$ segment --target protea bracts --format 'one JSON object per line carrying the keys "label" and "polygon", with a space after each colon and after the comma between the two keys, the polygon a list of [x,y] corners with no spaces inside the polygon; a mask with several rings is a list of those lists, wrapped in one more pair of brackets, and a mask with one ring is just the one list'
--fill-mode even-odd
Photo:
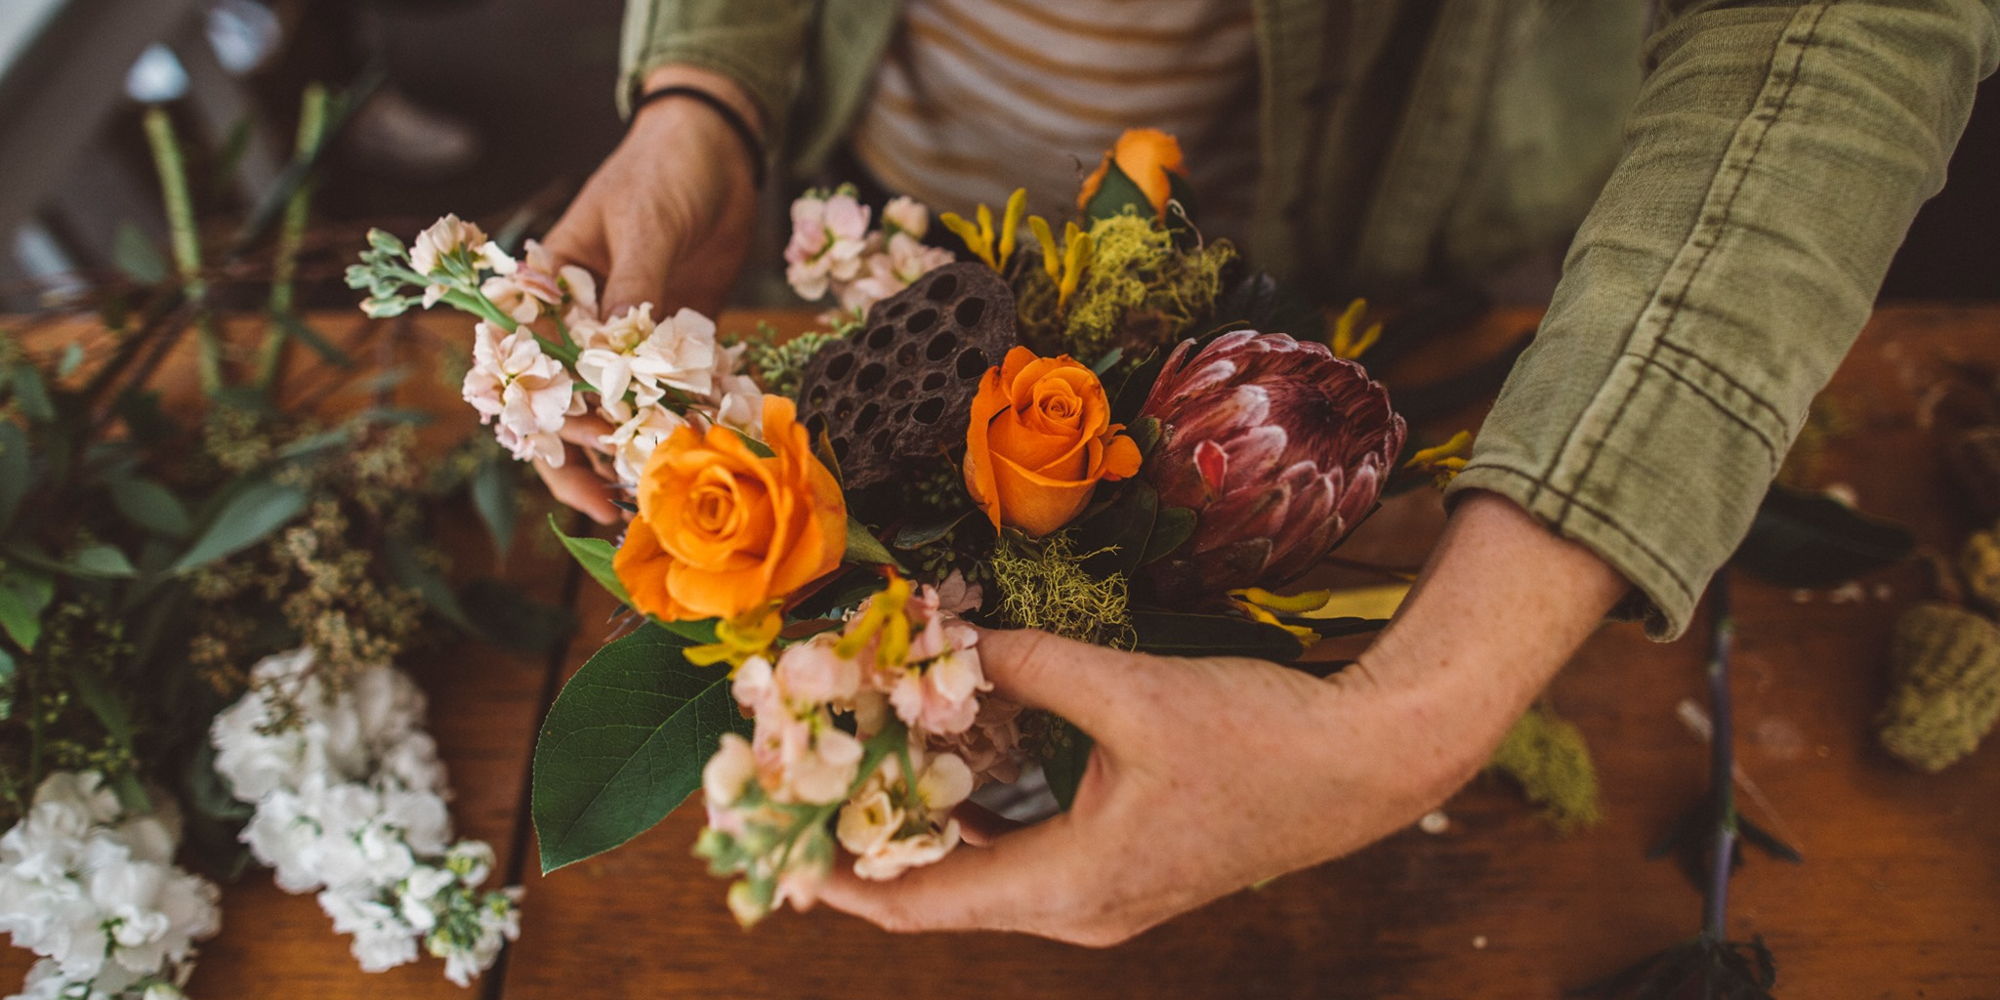
{"label": "protea bracts", "polygon": [[1169,357],[1140,414],[1160,420],[1163,434],[1141,472],[1157,488],[1161,506],[1185,506],[1197,512],[1197,525],[1188,541],[1152,566],[1154,584],[1164,599],[1184,603],[1216,596],[1231,588],[1288,583],[1325,556],[1373,507],[1403,445],[1407,426],[1391,409],[1387,391],[1353,361],[1337,358],[1322,344],[1245,330],[1229,332],[1202,346],[1184,341]]}

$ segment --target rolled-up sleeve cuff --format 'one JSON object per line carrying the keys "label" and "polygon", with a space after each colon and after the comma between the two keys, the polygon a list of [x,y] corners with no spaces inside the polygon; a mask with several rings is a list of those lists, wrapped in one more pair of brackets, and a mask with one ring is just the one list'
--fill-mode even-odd
{"label": "rolled-up sleeve cuff", "polygon": [[690,65],[725,75],[742,86],[756,105],[768,133],[775,133],[780,127],[797,83],[803,49],[806,17],[803,7],[778,6],[754,19],[702,13],[714,4],[672,4],[659,0],[630,0],[621,51],[621,72],[616,98],[620,114],[627,117],[649,71],[668,64]]}

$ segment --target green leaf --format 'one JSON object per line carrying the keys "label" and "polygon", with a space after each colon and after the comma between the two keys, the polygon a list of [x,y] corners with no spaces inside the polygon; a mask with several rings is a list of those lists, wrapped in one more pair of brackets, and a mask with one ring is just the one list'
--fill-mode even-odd
{"label": "green leaf", "polygon": [[138,284],[151,285],[164,281],[168,275],[167,262],[143,231],[130,221],[119,224],[114,234],[111,253],[113,264],[124,274]]}
{"label": "green leaf", "polygon": [[280,313],[271,317],[287,336],[304,344],[326,362],[342,369],[352,369],[356,364],[350,356],[292,313]]}
{"label": "green leaf", "polygon": [[0,420],[0,531],[9,525],[31,485],[32,469],[26,433],[18,425]]}
{"label": "green leaf", "polygon": [[629,606],[632,602],[629,593],[613,569],[614,546],[606,540],[589,537],[573,537],[564,533],[551,513],[548,525],[571,555],[589,575],[622,603]]}
{"label": "green leaf", "polygon": [[701,770],[727,731],[749,734],[749,724],[737,711],[726,670],[695,667],[683,657],[684,641],[652,624],[600,650],[569,680],[552,706],[538,738],[533,765],[531,811],[540,846],[540,865],[544,874],[619,846],[658,822],[701,786]]}
{"label": "green leaf", "polygon": [[160,483],[140,478],[122,478],[109,483],[113,504],[119,512],[135,524],[156,534],[175,539],[185,539],[193,530],[192,519],[185,505]]}
{"label": "green leaf", "polygon": [[503,648],[534,654],[547,654],[572,634],[577,623],[568,609],[531,600],[516,587],[499,580],[477,579],[466,585],[458,594],[458,604],[474,625],[479,636]]}
{"label": "green leaf", "polygon": [[129,578],[137,575],[137,570],[123,552],[114,546],[100,543],[88,546],[76,552],[67,565],[79,575],[96,578]]}
{"label": "green leaf", "polygon": [[1155,527],[1158,510],[1158,493],[1146,480],[1134,480],[1121,491],[1114,502],[1078,524],[1074,534],[1079,551],[1093,553],[1082,561],[1083,568],[1093,576],[1102,578],[1118,572],[1130,576],[1140,565]]}
{"label": "green leaf", "polygon": [[259,479],[236,491],[202,529],[196,540],[170,568],[169,573],[184,573],[227,557],[261,541],[300,515],[308,506],[309,498],[304,488]]}
{"label": "green leaf", "polygon": [[1296,661],[1302,652],[1299,641],[1283,629],[1236,616],[1172,612],[1152,609],[1134,609],[1132,616],[1138,651],[1161,655],[1188,656],[1230,655],[1255,657],[1282,663]]}
{"label": "green leaf", "polygon": [[1183,507],[1167,507],[1159,510],[1154,526],[1140,561],[1141,565],[1149,564],[1170,554],[1192,536],[1197,522],[1196,513],[1191,509]]}
{"label": "green leaf", "polygon": [[1116,163],[1107,164],[1106,174],[1099,188],[1085,207],[1085,214],[1090,221],[1120,215],[1129,207],[1135,209],[1141,216],[1154,217],[1155,211],[1150,201],[1139,187]]}
{"label": "green leaf", "polygon": [[1758,511],[1749,532],[1732,559],[1733,564],[1776,585],[1793,588],[1819,588],[1837,586],[1861,574],[1906,559],[1914,548],[1914,538],[1904,526],[1866,515],[1828,496],[1773,484]]}
{"label": "green leaf", "polygon": [[1094,742],[1091,737],[1073,724],[1058,717],[1052,717],[1052,749],[1048,758],[1042,764],[1051,791],[1063,811],[1069,810],[1086,771]]}
{"label": "green leaf", "polygon": [[973,512],[970,508],[947,519],[923,524],[906,525],[900,528],[892,540],[893,547],[910,551],[942,540],[960,523]]}
{"label": "green leaf", "polygon": [[41,615],[53,599],[56,583],[51,575],[19,566],[8,566],[0,575],[0,626],[22,650],[32,652],[41,632]]}
{"label": "green leaf", "polygon": [[58,360],[55,371],[58,379],[66,379],[75,373],[86,359],[85,352],[80,343],[73,341],[66,345]]}
{"label": "green leaf", "polygon": [[50,423],[56,419],[56,411],[40,372],[32,366],[24,364],[14,367],[12,380],[14,395],[23,413],[34,423]]}
{"label": "green leaf", "polygon": [[845,556],[846,561],[869,564],[887,565],[901,569],[901,565],[887,547],[864,524],[850,516],[847,526],[847,544]]}
{"label": "green leaf", "polygon": [[469,634],[480,635],[482,631],[460,603],[456,593],[444,578],[418,558],[417,547],[407,539],[394,539],[385,549],[384,555],[391,574],[399,584],[415,592],[438,614]]}
{"label": "green leaf", "polygon": [[1149,416],[1137,419],[1127,428],[1127,432],[1134,442],[1142,458],[1149,457],[1163,436],[1163,425],[1158,418]]}
{"label": "green leaf", "polygon": [[481,462],[471,477],[470,492],[474,506],[489,532],[496,550],[503,560],[510,550],[518,520],[518,496],[516,462],[504,455],[495,452]]}

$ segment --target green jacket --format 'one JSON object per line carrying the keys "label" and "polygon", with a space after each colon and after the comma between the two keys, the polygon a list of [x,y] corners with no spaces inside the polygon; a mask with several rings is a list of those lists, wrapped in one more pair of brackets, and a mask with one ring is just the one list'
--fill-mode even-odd
{"label": "green jacket", "polygon": [[[1683,632],[1708,578],[1739,542],[1809,406],[1859,332],[1890,259],[1920,204],[1938,190],[1979,81],[2000,63],[2000,0],[1831,0],[1827,2],[1640,0],[1257,0],[1263,165],[1248,252],[1261,265],[1332,298],[1393,293],[1438,276],[1479,277],[1518,255],[1573,237],[1554,298],[1533,344],[1516,366],[1451,492],[1496,491],[1601,555],[1636,585],[1633,609],[1661,639]],[[900,20],[894,0],[627,0],[621,106],[646,70],[671,61],[701,65],[741,81],[778,129],[783,169],[806,177],[836,152],[867,96],[873,71]]]}

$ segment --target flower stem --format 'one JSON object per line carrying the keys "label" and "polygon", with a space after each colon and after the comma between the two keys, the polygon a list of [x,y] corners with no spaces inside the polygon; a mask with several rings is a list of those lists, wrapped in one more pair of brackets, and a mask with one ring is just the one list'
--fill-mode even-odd
{"label": "flower stem", "polygon": [[[288,198],[276,244],[268,309],[272,317],[292,313],[294,304],[294,280],[313,195],[314,181],[309,178],[301,181]],[[329,96],[324,86],[316,83],[307,86],[301,104],[295,155],[301,161],[313,155],[322,141],[326,127]],[[267,331],[259,361],[259,384],[268,394],[275,392],[291,335],[281,324],[273,323]]]}
{"label": "flower stem", "polygon": [[1703,937],[1716,942],[1725,941],[1728,884],[1737,833],[1733,780],[1733,701],[1730,684],[1730,663],[1735,627],[1731,606],[1728,571],[1726,567],[1718,572],[1711,586],[1714,619],[1710,658],[1707,671],[1713,728],[1710,775],[1714,819],[1716,827],[1708,884],[1704,893]]}
{"label": "flower stem", "polygon": [[207,314],[207,284],[201,272],[201,248],[182,150],[171,119],[164,108],[156,105],[148,108],[144,118],[144,127],[158,176],[171,237],[171,248],[178,275],[187,298],[197,309],[196,326],[199,333],[198,369],[203,389],[211,394],[222,387],[221,337]]}

